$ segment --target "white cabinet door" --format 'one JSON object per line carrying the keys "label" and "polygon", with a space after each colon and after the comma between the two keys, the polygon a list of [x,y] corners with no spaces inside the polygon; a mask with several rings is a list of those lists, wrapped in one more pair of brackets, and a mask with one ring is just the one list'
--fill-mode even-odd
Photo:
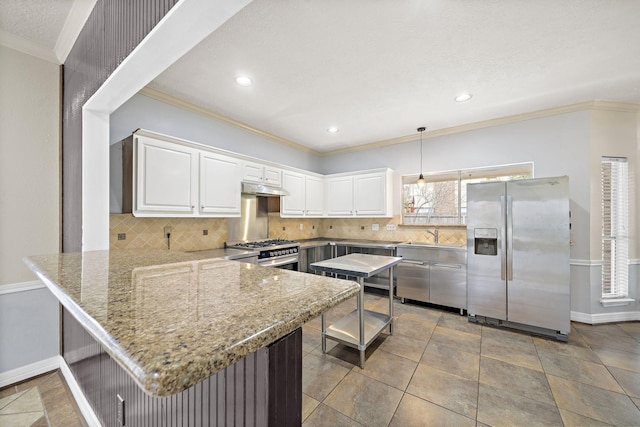
{"label": "white cabinet door", "polygon": [[305,216],[322,216],[324,213],[324,179],[322,178],[311,176],[305,176]]}
{"label": "white cabinet door", "polygon": [[243,164],[243,176],[242,180],[266,184],[278,187],[282,186],[282,171],[281,169],[250,161],[245,161]]}
{"label": "white cabinet door", "polygon": [[231,157],[212,153],[200,152],[200,202],[199,211],[202,216],[214,216],[235,217],[240,216],[241,208],[241,185],[240,180],[241,166],[239,160]]}
{"label": "white cabinet door", "polygon": [[371,174],[356,175],[354,178],[354,208],[356,216],[365,216],[386,215],[387,198],[386,189],[386,177],[385,173],[375,173]]}
{"label": "white cabinet door", "polygon": [[142,216],[146,214],[183,215],[193,215],[197,199],[197,170],[198,166],[196,150],[171,143],[142,136],[137,136],[136,157],[136,200],[134,214]]}
{"label": "white cabinet door", "polygon": [[285,217],[288,216],[299,217],[304,216],[305,210],[305,176],[299,173],[287,171],[283,171],[283,188],[290,192],[289,196],[281,196],[281,216]]}
{"label": "white cabinet door", "polygon": [[327,214],[330,216],[353,216],[353,176],[347,176],[343,177],[337,177],[326,179],[326,194],[325,203],[327,210]]}
{"label": "white cabinet door", "polygon": [[283,180],[282,175],[283,173],[281,169],[268,166],[265,165],[263,175],[264,179],[264,183],[270,185],[274,186],[279,187],[283,186]]}
{"label": "white cabinet door", "polygon": [[248,181],[262,183],[263,181],[263,176],[264,166],[261,164],[252,162],[244,161],[243,164],[243,180]]}

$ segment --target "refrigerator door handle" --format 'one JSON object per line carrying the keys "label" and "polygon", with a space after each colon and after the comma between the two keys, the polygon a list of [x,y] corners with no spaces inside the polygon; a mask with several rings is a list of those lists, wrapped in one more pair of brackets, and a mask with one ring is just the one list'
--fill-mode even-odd
{"label": "refrigerator door handle", "polygon": [[507,239],[506,243],[507,249],[507,280],[512,281],[513,279],[513,205],[512,196],[507,196]]}
{"label": "refrigerator door handle", "polygon": [[[501,280],[506,280],[506,261],[505,257],[506,251],[506,235],[504,222],[500,227],[500,256],[501,276]],[[500,196],[501,216],[502,222],[506,216],[505,196]]]}

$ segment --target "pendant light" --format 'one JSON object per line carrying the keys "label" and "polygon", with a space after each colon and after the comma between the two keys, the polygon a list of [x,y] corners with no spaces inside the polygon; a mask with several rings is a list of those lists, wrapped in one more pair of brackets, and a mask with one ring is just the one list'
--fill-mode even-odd
{"label": "pendant light", "polygon": [[417,184],[419,188],[424,188],[426,184],[422,171],[423,170],[422,165],[423,158],[422,149],[423,148],[422,137],[423,132],[426,130],[426,127],[420,127],[416,129],[418,130],[416,131],[420,132],[420,173],[418,181],[417,179]]}

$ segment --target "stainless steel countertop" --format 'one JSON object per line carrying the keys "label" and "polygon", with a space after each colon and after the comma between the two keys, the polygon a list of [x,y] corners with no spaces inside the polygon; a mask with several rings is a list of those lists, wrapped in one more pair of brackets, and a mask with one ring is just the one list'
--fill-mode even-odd
{"label": "stainless steel countertop", "polygon": [[354,253],[310,264],[310,268],[314,270],[332,273],[343,274],[351,276],[368,278],[376,274],[397,264],[402,261],[402,257],[395,257],[365,254]]}
{"label": "stainless steel countertop", "polygon": [[299,240],[300,248],[303,249],[328,245],[341,245],[359,247],[389,249],[395,249],[400,242],[392,241],[361,240],[355,239],[338,239],[321,238],[315,239]]}

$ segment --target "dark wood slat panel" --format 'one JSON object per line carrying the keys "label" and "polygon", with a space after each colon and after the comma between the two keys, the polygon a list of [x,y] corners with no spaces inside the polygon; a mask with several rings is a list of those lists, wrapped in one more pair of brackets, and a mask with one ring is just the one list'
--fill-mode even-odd
{"label": "dark wood slat panel", "polygon": [[154,397],[145,393],[125,370],[116,363],[68,311],[63,309],[63,355],[79,385],[103,426],[119,426],[116,415],[117,409],[116,395],[120,395],[125,401],[126,427],[219,426],[233,425],[254,426],[299,426],[301,421],[302,389],[302,333],[299,329],[273,344],[254,353],[185,391],[169,397]]}
{"label": "dark wood slat panel", "polygon": [[82,234],[82,107],[118,66],[173,6],[178,0],[149,0],[139,1],[117,0],[98,0],[63,65],[62,158],[62,252],[76,252],[81,250]]}

